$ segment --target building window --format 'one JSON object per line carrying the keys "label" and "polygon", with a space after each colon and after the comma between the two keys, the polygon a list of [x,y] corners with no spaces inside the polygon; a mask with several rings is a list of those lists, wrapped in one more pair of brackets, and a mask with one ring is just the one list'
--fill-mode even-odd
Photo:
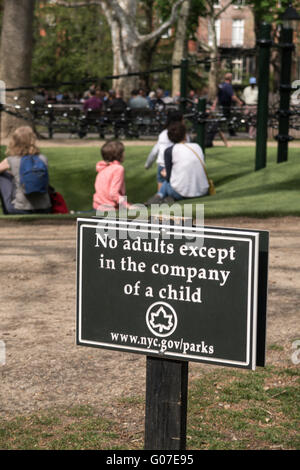
{"label": "building window", "polygon": [[244,42],[244,20],[242,19],[234,19],[232,23],[232,46],[236,47],[238,46],[242,46]]}
{"label": "building window", "polygon": [[[221,27],[221,23],[220,19],[217,19],[215,22],[216,38],[217,42],[217,46],[221,45],[220,44],[220,37]],[[208,44],[211,48],[213,45],[213,33],[212,29],[211,24],[212,23],[208,22]]]}
{"label": "building window", "polygon": [[233,75],[232,79],[232,83],[238,84],[242,83],[243,69],[243,59],[241,58],[237,58],[232,61],[232,75]]}
{"label": "building window", "polygon": [[233,6],[236,8],[240,8],[245,6],[245,0],[234,0],[233,2]]}
{"label": "building window", "polygon": [[169,28],[165,33],[161,35],[161,39],[167,39],[171,38],[172,34],[172,28]]}

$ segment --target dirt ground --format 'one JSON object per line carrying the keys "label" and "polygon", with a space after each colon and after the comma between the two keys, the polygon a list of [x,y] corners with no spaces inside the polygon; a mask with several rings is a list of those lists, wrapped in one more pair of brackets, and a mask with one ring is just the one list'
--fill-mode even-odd
{"label": "dirt ground", "polygon": [[[145,394],[145,356],[76,346],[75,341],[76,254],[76,225],[74,221],[17,223],[1,219],[0,224],[0,277],[1,293],[0,316],[0,339],[6,344],[6,364],[0,367],[0,417],[9,417],[42,410],[51,407],[71,407],[75,405],[88,404],[100,409],[108,408],[115,399]],[[300,218],[287,217],[279,219],[249,219],[241,218],[207,221],[207,225],[270,230],[270,258],[267,337],[267,364],[286,366],[292,365],[291,358],[293,340],[300,339],[299,322],[300,300]],[[208,365],[189,362],[189,381],[206,373]]]}

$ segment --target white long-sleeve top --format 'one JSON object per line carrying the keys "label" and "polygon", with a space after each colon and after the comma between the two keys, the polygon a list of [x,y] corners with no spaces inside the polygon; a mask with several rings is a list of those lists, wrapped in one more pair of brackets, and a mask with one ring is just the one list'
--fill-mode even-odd
{"label": "white long-sleeve top", "polygon": [[[172,187],[177,193],[186,198],[199,197],[206,195],[208,193],[209,185],[208,180],[203,165],[205,165],[204,160],[204,156],[201,147],[195,143],[190,143],[187,145],[181,143],[174,145],[172,149],[167,149],[165,153],[165,164],[167,171],[167,177]],[[203,164],[199,161],[199,157]]]}
{"label": "white long-sleeve top", "polygon": [[[149,169],[156,159],[157,164],[163,167],[165,166],[164,157],[164,153],[167,148],[173,145],[173,142],[171,142],[168,136],[168,129],[165,129],[159,134],[158,139],[156,143],[149,154],[146,161],[145,166],[146,169]],[[191,141],[189,136],[187,136],[187,137],[187,142]]]}
{"label": "white long-sleeve top", "polygon": [[164,166],[164,151],[173,144],[168,137],[168,130],[166,129],[159,134],[158,139],[156,143],[149,154],[145,164],[145,168],[149,169],[156,159],[158,165]]}

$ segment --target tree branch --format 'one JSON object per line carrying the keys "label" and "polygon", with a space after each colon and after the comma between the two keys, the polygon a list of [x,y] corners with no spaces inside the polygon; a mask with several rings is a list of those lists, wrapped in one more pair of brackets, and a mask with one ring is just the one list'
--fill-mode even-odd
{"label": "tree branch", "polygon": [[218,11],[215,15],[215,19],[217,19],[225,10],[226,12],[226,10],[233,2],[233,0],[231,0],[225,5],[224,6],[224,7],[219,10]]}
{"label": "tree branch", "polygon": [[53,0],[53,2],[55,5],[62,6],[69,8],[73,8],[90,6],[92,5],[103,6],[103,1],[101,0],[94,0],[80,1],[70,2],[63,0]]}
{"label": "tree branch", "polygon": [[117,18],[123,28],[127,29],[129,24],[130,25],[130,29],[134,31],[134,33],[136,32],[135,23],[134,24],[135,18],[133,18],[122,8],[117,0],[104,0],[104,3],[106,3]]}
{"label": "tree branch", "polygon": [[117,0],[93,0],[79,1],[69,2],[65,0],[53,0],[54,4],[58,6],[64,6],[62,7],[72,8],[85,7],[94,5],[102,7],[103,12],[110,23],[111,23],[113,16],[119,21],[120,25],[124,28],[128,28],[129,25],[131,29],[135,33],[136,31],[134,22],[135,18],[133,18],[122,8]]}
{"label": "tree branch", "polygon": [[201,48],[202,49],[206,52],[211,52],[213,51],[212,47],[210,47],[207,43],[203,41],[198,39],[197,42],[198,44]]}
{"label": "tree branch", "polygon": [[139,46],[160,36],[175,22],[179,8],[185,0],[177,0],[175,4],[173,5],[170,17],[160,27],[148,34],[144,35],[140,35],[135,26],[135,18],[133,18],[122,8],[117,0],[90,0],[69,2],[65,0],[54,0],[54,5],[63,6],[69,8],[83,7],[86,6],[97,5],[102,7],[104,14],[108,7],[115,16],[123,28],[128,30],[129,28],[136,38],[132,45],[134,47]]}
{"label": "tree branch", "polygon": [[185,0],[177,0],[177,2],[173,5],[172,9],[171,14],[168,20],[166,21],[159,27],[155,30],[150,33],[145,35],[141,35],[137,34],[138,40],[138,44],[139,46],[160,36],[175,22],[179,8]]}

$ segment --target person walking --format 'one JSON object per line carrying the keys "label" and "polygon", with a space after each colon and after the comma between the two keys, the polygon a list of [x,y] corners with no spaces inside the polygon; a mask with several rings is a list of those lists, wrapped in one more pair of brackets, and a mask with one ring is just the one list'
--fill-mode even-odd
{"label": "person walking", "polygon": [[249,129],[248,134],[250,139],[254,139],[256,136],[256,130],[255,121],[257,109],[258,97],[258,88],[256,84],[256,78],[251,76],[249,80],[249,84],[243,91],[242,98],[245,104],[245,113],[248,117],[250,122],[249,123]]}
{"label": "person walking", "polygon": [[229,134],[234,137],[235,131],[232,126],[230,121],[231,115],[231,108],[233,103],[235,103],[241,107],[243,103],[237,96],[234,91],[232,84],[232,73],[226,73],[224,77],[224,81],[218,87],[217,97],[215,99],[212,105],[211,110],[213,113],[215,110],[217,105],[219,106],[221,111],[223,115],[227,121]]}

